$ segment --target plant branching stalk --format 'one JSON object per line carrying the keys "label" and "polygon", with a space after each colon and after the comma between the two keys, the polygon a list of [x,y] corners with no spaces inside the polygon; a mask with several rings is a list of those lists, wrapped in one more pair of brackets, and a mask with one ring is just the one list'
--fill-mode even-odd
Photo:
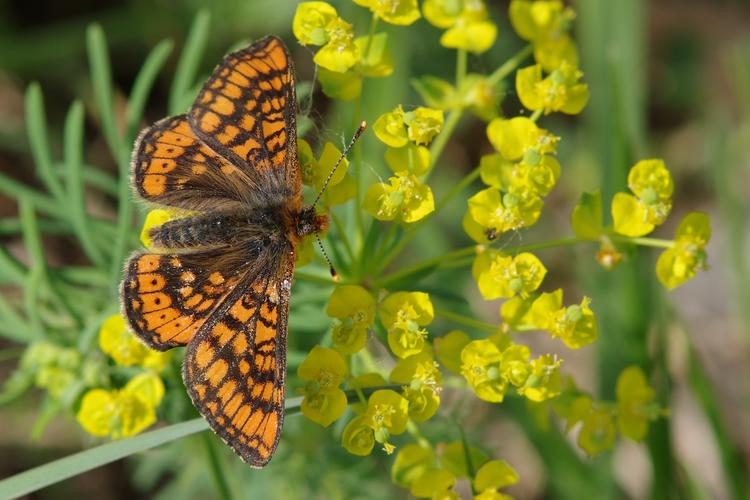
{"label": "plant branching stalk", "polygon": [[499,326],[470,317],[442,309],[435,309],[435,317],[441,317],[454,322],[458,324],[473,328],[490,333],[495,333]]}

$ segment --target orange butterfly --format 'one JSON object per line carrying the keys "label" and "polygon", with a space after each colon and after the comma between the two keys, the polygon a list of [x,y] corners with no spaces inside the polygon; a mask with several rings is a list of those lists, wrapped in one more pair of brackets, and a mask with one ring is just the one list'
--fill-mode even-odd
{"label": "orange butterfly", "polygon": [[176,346],[187,346],[182,377],[194,404],[215,431],[245,461],[257,468],[267,464],[276,448],[284,416],[284,389],[288,306],[297,245],[303,236],[325,230],[328,216],[316,214],[313,206],[303,207],[296,139],[295,73],[288,51],[280,39],[268,36],[245,49],[229,54],[206,82],[188,113],[159,121],[139,135],[132,157],[133,185],[139,197],[148,202],[190,211],[193,215],[167,222],[149,233],[157,252],[135,252],[127,266],[121,292],[122,309],[136,335],[152,348],[163,351]]}

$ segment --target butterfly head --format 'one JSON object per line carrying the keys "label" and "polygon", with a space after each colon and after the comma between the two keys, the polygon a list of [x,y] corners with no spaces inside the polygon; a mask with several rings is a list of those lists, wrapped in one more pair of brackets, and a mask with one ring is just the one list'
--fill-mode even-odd
{"label": "butterfly head", "polygon": [[328,215],[318,215],[313,206],[308,206],[301,210],[297,219],[296,229],[297,237],[300,238],[311,234],[324,232],[328,227]]}

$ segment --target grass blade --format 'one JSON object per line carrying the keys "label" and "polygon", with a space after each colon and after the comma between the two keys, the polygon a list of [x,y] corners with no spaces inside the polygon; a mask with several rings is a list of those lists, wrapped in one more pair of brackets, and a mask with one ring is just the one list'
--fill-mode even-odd
{"label": "grass blade", "polygon": [[102,28],[97,24],[92,24],[87,31],[87,48],[89,60],[91,67],[91,77],[93,89],[100,117],[102,129],[111,152],[116,161],[120,162],[121,140],[117,130],[113,102],[113,87],[110,64],[106,41]]}
{"label": "grass blade", "polygon": [[201,10],[196,16],[188,34],[183,51],[178,61],[175,76],[169,93],[169,114],[174,115],[183,112],[188,98],[190,90],[194,87],[194,83],[201,58],[207,42],[210,20],[210,13],[206,10]]}
{"label": "grass blade", "polygon": [[27,133],[32,154],[37,170],[37,174],[49,192],[58,200],[63,200],[63,192],[62,187],[55,173],[48,141],[46,119],[42,92],[39,84],[35,82],[28,87],[25,97],[26,119]]}
{"label": "grass blade", "polygon": [[84,251],[91,261],[98,266],[104,266],[104,259],[92,236],[86,210],[86,201],[83,178],[83,143],[84,109],[80,101],[76,101],[71,106],[65,121],[64,136],[64,155],[66,170],[67,201],[69,208],[68,213],[73,227]]}
{"label": "grass blade", "polygon": [[130,96],[128,106],[128,113],[126,129],[126,144],[131,144],[134,140],[142,117],[146,102],[157,76],[173,49],[173,42],[170,40],[163,40],[151,51],[136,77]]}

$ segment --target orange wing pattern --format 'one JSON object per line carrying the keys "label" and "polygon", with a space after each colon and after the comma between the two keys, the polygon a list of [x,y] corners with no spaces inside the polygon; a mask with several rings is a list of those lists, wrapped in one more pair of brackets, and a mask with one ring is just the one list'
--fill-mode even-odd
{"label": "orange wing pattern", "polygon": [[127,266],[121,292],[123,310],[133,332],[150,347],[162,351],[187,344],[222,300],[237,284],[237,276],[228,276],[226,271],[213,270],[205,264],[212,261],[212,252],[200,252],[192,254],[180,255],[137,253],[132,256]]}
{"label": "orange wing pattern", "polygon": [[299,189],[299,175],[296,154],[296,127],[295,122],[296,102],[293,64],[282,41],[275,37],[267,37],[245,49],[229,54],[217,68],[202,89],[189,113],[190,121],[197,136],[226,159],[246,171],[262,188],[275,187]]}
{"label": "orange wing pattern", "polygon": [[263,467],[270,459],[277,445],[284,417],[284,383],[286,367],[287,312],[292,270],[290,266],[282,276],[261,275],[239,293],[234,293],[210,319],[188,346],[183,366],[183,377],[194,404],[208,421],[215,432],[253,467]]}
{"label": "orange wing pattern", "polygon": [[243,196],[242,192],[253,188],[253,182],[247,175],[229,163],[200,141],[193,132],[185,115],[162,119],[142,133],[136,142],[132,162],[133,182],[135,190],[140,197],[150,202],[192,210],[211,209],[219,202],[227,200],[241,201]]}

